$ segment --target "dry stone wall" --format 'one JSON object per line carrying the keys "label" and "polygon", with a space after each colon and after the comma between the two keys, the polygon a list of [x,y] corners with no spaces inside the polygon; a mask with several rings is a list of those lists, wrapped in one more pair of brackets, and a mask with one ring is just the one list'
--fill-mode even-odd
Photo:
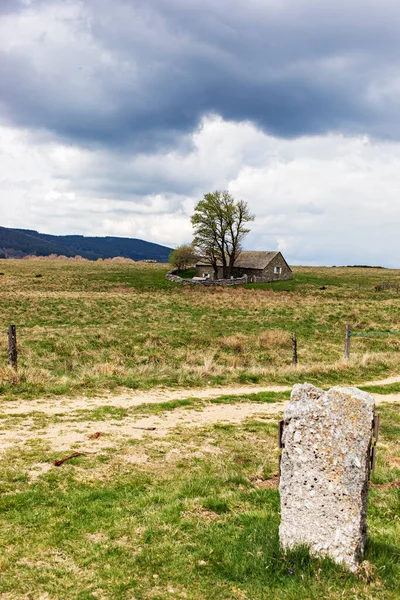
{"label": "dry stone wall", "polygon": [[195,285],[215,287],[216,286],[227,286],[242,285],[248,282],[246,276],[234,279],[229,279],[211,280],[207,279],[201,280],[195,280],[178,276],[176,270],[171,270],[166,275],[166,279],[173,282],[180,283],[184,285]]}
{"label": "dry stone wall", "polygon": [[337,563],[344,563],[354,572],[364,551],[367,532],[367,505],[370,451],[374,413],[374,401],[371,395],[356,388],[343,388],[335,387],[325,392],[309,384],[294,386],[290,402],[285,411],[283,424],[280,486],[281,508],[280,540],[283,548],[288,549],[300,544],[308,545],[312,553],[331,556]]}

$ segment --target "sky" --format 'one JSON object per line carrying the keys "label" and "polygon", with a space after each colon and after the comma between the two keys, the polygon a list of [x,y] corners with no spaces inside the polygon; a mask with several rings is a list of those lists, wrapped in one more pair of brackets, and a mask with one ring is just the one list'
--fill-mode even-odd
{"label": "sky", "polygon": [[192,240],[190,217],[197,201],[207,192],[227,188],[235,198],[247,201],[255,219],[244,245],[247,250],[280,250],[291,264],[316,265],[369,264],[400,268],[400,26],[400,1],[390,0],[0,0],[0,225],[57,234],[110,235],[139,238],[173,247]]}

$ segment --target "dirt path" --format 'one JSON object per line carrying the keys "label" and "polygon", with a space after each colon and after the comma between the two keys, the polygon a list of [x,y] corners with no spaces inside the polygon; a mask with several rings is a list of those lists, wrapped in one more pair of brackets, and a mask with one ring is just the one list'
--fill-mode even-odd
{"label": "dirt path", "polygon": [[388,395],[373,394],[375,401],[377,405],[384,403],[400,403],[400,394],[386,394]]}
{"label": "dirt path", "polygon": [[193,398],[200,399],[211,399],[226,395],[233,395],[238,396],[261,392],[276,392],[287,391],[292,388],[282,386],[231,386],[223,387],[165,390],[157,388],[151,391],[141,392],[129,392],[117,395],[93,397],[61,398],[41,399],[21,401],[16,400],[0,403],[0,411],[9,414],[23,414],[34,411],[44,412],[49,415],[67,412],[71,410],[93,409],[103,406],[111,406],[125,408],[139,406],[143,404],[152,404]]}
{"label": "dirt path", "polygon": [[[34,439],[40,438],[56,451],[67,451],[76,449],[89,451],[114,446],[125,439],[139,439],[146,435],[156,439],[166,436],[172,429],[205,427],[216,423],[227,424],[238,424],[248,419],[269,419],[276,420],[285,408],[287,401],[272,403],[254,402],[250,400],[233,403],[186,407],[178,407],[157,415],[144,416],[129,414],[120,420],[116,420],[105,414],[103,419],[88,418],[84,420],[77,420],[77,412],[84,409],[89,410],[106,406],[129,408],[147,404],[194,398],[205,400],[220,397],[225,395],[238,396],[261,392],[275,392],[286,391],[292,389],[284,386],[230,386],[217,388],[168,390],[156,389],[149,392],[134,392],[114,396],[41,399],[30,401],[9,401],[0,405],[0,417],[4,425],[0,432],[0,452],[14,446],[23,445]],[[376,403],[400,403],[400,394],[374,395]],[[393,377],[381,381],[369,382],[370,385],[385,385],[400,381],[400,377]],[[89,440],[89,435],[99,431],[103,434],[97,441]],[[38,430],[37,419],[39,412],[45,417],[43,424]],[[11,426],[7,426],[7,417],[19,417]],[[140,428],[156,427],[152,432]]]}
{"label": "dirt path", "polygon": [[[100,420],[76,420],[76,410],[82,407],[80,403],[74,404],[69,414],[65,412],[65,407],[54,406],[47,413],[49,420],[39,430],[35,424],[33,413],[28,412],[24,415],[12,410],[8,412],[3,410],[3,416],[23,416],[11,427],[6,427],[0,431],[0,452],[12,447],[26,444],[31,440],[39,438],[48,444],[53,451],[72,451],[76,449],[83,451],[91,451],[114,446],[124,440],[131,439],[140,439],[147,435],[153,438],[164,438],[172,429],[177,431],[181,428],[198,428],[218,424],[238,424],[248,419],[276,420],[283,411],[288,402],[265,403],[244,401],[233,404],[213,404],[204,406],[175,408],[158,415],[141,416],[133,414],[127,416],[120,420],[113,419],[106,415]],[[377,405],[384,403],[400,403],[400,394],[374,395]],[[63,415],[61,419],[54,422],[51,418],[53,414],[60,413],[60,407]],[[129,406],[141,404],[137,396],[135,403],[130,398],[125,398]],[[89,436],[96,432],[102,433],[98,440],[90,440]],[[107,404],[115,403],[113,398],[109,398]],[[220,392],[206,397],[214,397],[222,393]],[[84,404],[83,408],[88,408],[88,404]],[[155,427],[152,431],[144,430]]]}
{"label": "dirt path", "polygon": [[[26,401],[14,400],[0,403],[0,413],[13,414],[25,414],[35,411],[43,412],[47,415],[52,415],[69,412],[69,411],[86,409],[91,410],[104,406],[110,406],[124,408],[139,406],[143,404],[152,404],[177,400],[195,398],[207,400],[227,395],[238,396],[264,392],[279,392],[290,391],[292,386],[273,385],[269,386],[259,386],[253,385],[245,386],[236,385],[220,387],[183,389],[164,389],[156,388],[150,391],[132,391],[115,395],[106,395],[95,397],[79,397],[73,398],[63,397],[59,398],[27,400]],[[355,386],[367,386],[387,385],[400,382],[400,375],[381,380],[359,383]],[[398,402],[399,393],[386,396],[375,395],[379,398],[391,398],[390,402]]]}
{"label": "dirt path", "polygon": [[385,379],[366,382],[357,384],[356,387],[359,386],[372,386],[385,385],[389,385],[395,383],[399,383],[400,381],[400,376],[392,376]]}
{"label": "dirt path", "polygon": [[[144,417],[130,415],[121,420],[115,420],[105,417],[102,421],[96,420],[78,421],[65,419],[61,422],[49,423],[39,430],[35,427],[31,416],[19,421],[14,427],[0,431],[0,451],[15,445],[24,444],[35,438],[39,438],[43,441],[48,443],[53,450],[60,451],[75,450],[78,446],[81,451],[91,451],[112,446],[123,439],[140,439],[144,436],[150,436],[156,438],[164,437],[172,430],[180,427],[187,428],[195,428],[204,427],[218,423],[223,424],[238,424],[249,418],[276,419],[278,414],[283,410],[284,403],[263,404],[259,403],[244,402],[239,404],[209,405],[197,410],[192,408],[178,408],[160,415],[152,415]],[[101,432],[102,436],[97,441],[90,440],[89,436],[96,432]],[[145,429],[155,427],[154,431],[145,431]]]}

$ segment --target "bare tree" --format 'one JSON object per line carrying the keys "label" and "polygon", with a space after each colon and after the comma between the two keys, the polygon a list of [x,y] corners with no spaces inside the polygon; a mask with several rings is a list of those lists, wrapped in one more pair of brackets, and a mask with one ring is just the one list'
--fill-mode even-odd
{"label": "bare tree", "polygon": [[215,277],[218,277],[218,262],[222,263],[223,278],[229,278],[233,267],[239,255],[243,239],[250,230],[246,227],[247,223],[255,219],[250,213],[246,202],[242,200],[236,201],[228,191],[216,191],[204,195],[203,199],[198,202],[191,220],[194,230],[194,244],[205,259],[209,261],[213,268]]}

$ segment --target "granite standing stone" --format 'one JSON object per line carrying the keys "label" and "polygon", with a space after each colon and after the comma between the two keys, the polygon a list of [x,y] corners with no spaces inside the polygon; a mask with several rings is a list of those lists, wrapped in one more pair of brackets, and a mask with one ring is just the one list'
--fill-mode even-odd
{"label": "granite standing stone", "polygon": [[367,532],[367,507],[370,451],[374,413],[374,401],[371,395],[356,388],[343,388],[335,387],[325,392],[309,384],[294,386],[289,403],[284,414],[284,426],[282,438],[281,473],[279,486],[281,501],[280,541],[285,550],[305,543],[313,554],[328,555],[337,562],[346,564],[352,571],[356,570],[364,551]]}

